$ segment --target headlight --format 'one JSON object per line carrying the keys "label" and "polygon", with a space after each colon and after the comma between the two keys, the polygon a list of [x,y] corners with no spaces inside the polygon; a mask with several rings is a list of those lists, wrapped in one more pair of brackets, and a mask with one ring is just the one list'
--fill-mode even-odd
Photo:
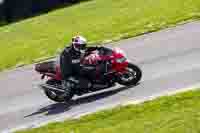
{"label": "headlight", "polygon": [[124,57],[116,59],[117,64],[118,63],[122,63],[126,61],[127,59]]}

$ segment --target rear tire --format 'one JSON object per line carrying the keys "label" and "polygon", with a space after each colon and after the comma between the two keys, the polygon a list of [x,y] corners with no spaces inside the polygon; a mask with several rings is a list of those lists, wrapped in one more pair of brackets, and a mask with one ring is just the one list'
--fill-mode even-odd
{"label": "rear tire", "polygon": [[[54,92],[49,90],[45,90],[44,92],[47,97],[51,100],[55,102],[60,102],[58,103],[62,102],[66,101],[62,98],[58,97],[59,93],[58,95],[54,90]],[[54,95],[55,93],[55,97]]]}
{"label": "rear tire", "polygon": [[131,74],[133,76],[132,79],[128,80],[128,78],[126,81],[125,74],[119,77],[118,83],[122,85],[128,86],[135,85],[140,81],[142,77],[142,73],[141,69],[137,66],[131,63],[129,63],[128,66],[128,73],[126,74]]}
{"label": "rear tire", "polygon": [[[74,94],[73,95],[72,90],[70,87],[65,93],[65,94],[61,92],[49,90],[48,89],[44,89],[44,92],[47,97],[51,100],[55,102],[60,102],[58,103],[68,101],[72,99],[70,98],[72,98]],[[45,83],[49,85],[54,85],[54,86],[56,85],[58,81],[51,79],[53,80],[49,80]]]}

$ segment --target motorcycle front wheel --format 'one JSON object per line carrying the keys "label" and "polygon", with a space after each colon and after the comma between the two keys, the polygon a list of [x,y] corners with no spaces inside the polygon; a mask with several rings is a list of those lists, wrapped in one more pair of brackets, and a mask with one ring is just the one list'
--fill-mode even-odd
{"label": "motorcycle front wheel", "polygon": [[141,69],[137,66],[131,63],[129,63],[127,69],[127,71],[119,76],[118,81],[119,84],[127,86],[135,85],[140,81],[142,77],[142,73]]}

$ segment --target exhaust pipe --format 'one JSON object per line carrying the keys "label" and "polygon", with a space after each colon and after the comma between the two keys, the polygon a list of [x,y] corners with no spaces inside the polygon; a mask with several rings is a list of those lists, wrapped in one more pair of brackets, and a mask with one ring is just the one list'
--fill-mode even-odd
{"label": "exhaust pipe", "polygon": [[57,91],[64,93],[65,91],[66,90],[55,88],[54,86],[45,84],[42,84],[40,85],[41,89],[47,90],[46,89],[48,90]]}

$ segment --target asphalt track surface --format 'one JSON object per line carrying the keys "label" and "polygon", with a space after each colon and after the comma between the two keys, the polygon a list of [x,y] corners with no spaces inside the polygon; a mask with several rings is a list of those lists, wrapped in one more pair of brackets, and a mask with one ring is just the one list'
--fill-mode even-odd
{"label": "asphalt track surface", "polygon": [[38,84],[42,83],[39,76],[33,69],[33,65],[31,65],[3,72],[0,75],[0,87],[1,91],[0,96],[0,132],[8,132],[8,129],[14,128],[25,125],[31,127],[40,123],[47,121],[65,117],[68,118],[73,117],[77,117],[83,114],[99,110],[108,108],[131,101],[135,101],[139,100],[148,99],[154,96],[183,89],[183,88],[199,84],[200,78],[200,22],[193,22],[183,25],[148,34],[107,45],[112,47],[116,46],[121,48],[124,50],[131,61],[139,65],[143,71],[143,77],[139,85],[131,88],[128,88],[118,85],[104,92],[99,92],[96,94],[87,95],[82,97],[75,97],[70,107],[69,107],[62,103],[55,103],[49,100],[38,87]]}

